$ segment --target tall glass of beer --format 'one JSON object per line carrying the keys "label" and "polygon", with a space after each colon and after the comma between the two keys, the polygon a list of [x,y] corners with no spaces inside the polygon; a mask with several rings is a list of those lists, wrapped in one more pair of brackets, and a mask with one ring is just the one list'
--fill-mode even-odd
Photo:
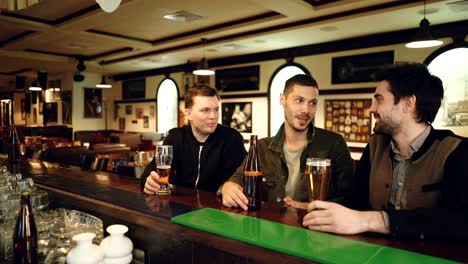
{"label": "tall glass of beer", "polygon": [[173,147],[169,145],[157,145],[156,150],[154,158],[156,163],[157,171],[159,178],[160,189],[157,192],[158,195],[166,195],[171,193],[169,186],[169,177],[171,169],[173,158]]}
{"label": "tall glass of beer", "polygon": [[326,200],[329,186],[331,177],[331,159],[315,158],[307,158],[306,163],[305,174],[305,178],[310,201],[317,200]]}

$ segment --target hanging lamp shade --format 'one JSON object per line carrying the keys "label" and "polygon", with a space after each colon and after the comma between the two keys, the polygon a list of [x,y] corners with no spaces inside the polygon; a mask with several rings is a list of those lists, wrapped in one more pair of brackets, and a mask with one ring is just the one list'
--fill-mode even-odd
{"label": "hanging lamp shade", "polygon": [[98,3],[102,10],[108,13],[112,13],[113,12],[117,9],[121,2],[121,0],[96,0],[97,4]]}
{"label": "hanging lamp shade", "polygon": [[112,88],[112,85],[106,83],[105,78],[105,76],[102,76],[102,78],[101,83],[97,84],[96,85],[97,88]]}
{"label": "hanging lamp shade", "polygon": [[214,71],[209,69],[208,67],[208,63],[206,59],[207,58],[202,58],[202,59],[199,64],[197,68],[193,72],[194,75],[203,75],[205,76],[214,75],[215,72]]}
{"label": "hanging lamp shade", "polygon": [[443,44],[442,40],[435,39],[430,32],[430,25],[429,21],[425,18],[421,20],[419,29],[415,36],[413,41],[410,42],[405,45],[408,48],[422,48],[433,47],[438,46]]}
{"label": "hanging lamp shade", "polygon": [[30,91],[42,91],[42,88],[36,80],[34,80],[31,84],[31,86],[29,88]]}
{"label": "hanging lamp shade", "polygon": [[425,48],[438,46],[443,44],[443,42],[434,38],[430,32],[430,24],[428,20],[425,16],[426,14],[426,1],[424,1],[423,19],[421,20],[420,25],[418,31],[411,42],[407,43],[405,46],[408,48]]}

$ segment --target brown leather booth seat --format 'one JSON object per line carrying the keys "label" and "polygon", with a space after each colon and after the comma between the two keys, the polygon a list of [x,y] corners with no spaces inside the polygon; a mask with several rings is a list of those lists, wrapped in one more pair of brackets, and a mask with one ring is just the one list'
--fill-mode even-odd
{"label": "brown leather booth seat", "polygon": [[123,133],[122,131],[114,130],[92,130],[90,131],[75,131],[74,136],[74,140],[76,141],[85,142],[89,142],[91,145],[101,143],[109,143],[110,141],[110,135],[112,134],[119,133]]}
{"label": "brown leather booth seat", "polygon": [[119,143],[124,144],[129,147],[133,150],[138,150],[138,147],[141,142],[141,134],[139,133],[125,132],[127,133],[115,133],[110,136],[110,142],[113,143]]}
{"label": "brown leather booth seat", "polygon": [[80,156],[81,154],[86,152],[87,151],[87,147],[83,146],[71,146],[73,147],[50,148],[45,151],[43,159],[47,161],[71,166],[80,166]]}
{"label": "brown leather booth seat", "polygon": [[130,147],[117,147],[115,148],[105,148],[90,150],[88,150],[80,154],[80,167],[87,169],[90,169],[93,162],[94,161],[97,154],[101,155],[118,154],[124,155],[128,157],[130,161],[131,155],[131,151]]}
{"label": "brown leather booth seat", "polygon": [[73,132],[73,128],[61,125],[56,126],[33,127],[21,126],[16,126],[17,131],[20,142],[24,142],[24,136],[40,136],[50,138],[64,138],[68,141],[72,141]]}

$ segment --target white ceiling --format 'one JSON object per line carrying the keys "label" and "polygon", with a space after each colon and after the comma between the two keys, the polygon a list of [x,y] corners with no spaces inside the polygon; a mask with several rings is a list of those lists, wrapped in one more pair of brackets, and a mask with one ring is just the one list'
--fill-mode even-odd
{"label": "white ceiling", "polygon": [[[43,0],[36,4],[20,11],[0,13],[0,77],[0,81],[11,80],[17,75],[33,76],[40,69],[55,75],[65,71],[75,71],[77,63],[76,57],[83,56],[89,71],[103,72],[107,74],[118,74],[166,67],[199,61],[203,55],[210,59],[257,53],[379,33],[415,28],[422,18],[423,1],[343,0],[339,1],[321,0],[312,0],[308,2],[329,3],[315,6],[300,0],[124,0],[114,13],[106,13],[100,9],[94,0]],[[427,1],[427,19],[434,25],[468,19],[468,1],[447,0],[443,1]],[[189,22],[165,20],[162,16],[179,11],[185,11],[201,16],[200,20]],[[200,38],[207,38],[208,42],[205,46]]]}

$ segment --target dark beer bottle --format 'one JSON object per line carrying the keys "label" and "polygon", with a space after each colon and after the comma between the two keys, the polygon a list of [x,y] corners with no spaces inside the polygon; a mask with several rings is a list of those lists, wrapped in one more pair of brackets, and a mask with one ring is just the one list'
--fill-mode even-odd
{"label": "dark beer bottle", "polygon": [[257,139],[257,135],[251,135],[249,151],[247,157],[244,169],[244,193],[248,199],[248,210],[258,210],[261,206],[261,186],[263,172],[262,172],[259,160],[258,147]]}
{"label": "dark beer bottle", "polygon": [[21,195],[21,204],[18,212],[18,216],[13,236],[14,250],[14,263],[24,263],[33,264],[38,263],[37,244],[37,230],[34,219],[31,205],[30,200],[30,190],[26,191],[22,190]]}

